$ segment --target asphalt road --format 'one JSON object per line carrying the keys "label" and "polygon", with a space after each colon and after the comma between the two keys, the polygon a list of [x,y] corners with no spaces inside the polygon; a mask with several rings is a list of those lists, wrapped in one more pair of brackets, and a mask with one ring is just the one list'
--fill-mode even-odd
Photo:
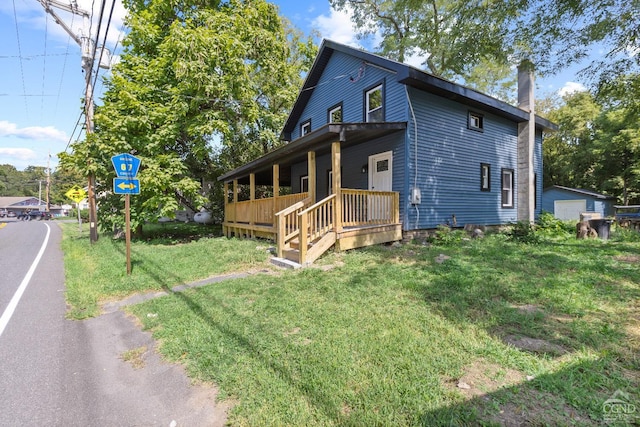
{"label": "asphalt road", "polygon": [[[84,321],[65,320],[64,278],[63,257],[60,247],[61,230],[54,221],[24,222],[0,219],[0,426],[223,426],[227,407],[215,403],[216,390],[212,387],[191,385],[182,367],[163,362],[155,351],[155,344],[149,334],[143,332],[120,310]],[[141,351],[141,367],[123,359],[126,351]]]}

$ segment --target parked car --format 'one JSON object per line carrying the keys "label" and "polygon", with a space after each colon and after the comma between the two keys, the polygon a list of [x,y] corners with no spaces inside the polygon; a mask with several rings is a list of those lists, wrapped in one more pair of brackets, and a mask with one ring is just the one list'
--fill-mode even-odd
{"label": "parked car", "polygon": [[1,209],[0,210],[0,218],[2,218],[6,217],[8,213],[7,209],[3,209],[5,208]]}
{"label": "parked car", "polygon": [[29,220],[49,220],[53,217],[52,216],[50,212],[40,211],[32,211],[28,213],[29,217]]}
{"label": "parked car", "polygon": [[7,216],[9,218],[15,218],[17,216],[15,212],[11,211],[8,211]]}

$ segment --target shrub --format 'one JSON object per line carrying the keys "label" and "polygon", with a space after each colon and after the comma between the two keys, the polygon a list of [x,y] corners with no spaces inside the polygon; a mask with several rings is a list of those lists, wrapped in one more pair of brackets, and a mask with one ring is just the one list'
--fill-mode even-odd
{"label": "shrub", "polygon": [[537,222],[536,231],[538,233],[544,234],[546,236],[551,236],[566,237],[565,234],[573,234],[575,231],[575,224],[569,221],[563,221],[557,218],[551,213],[543,211],[540,215]]}
{"label": "shrub", "polygon": [[444,225],[439,225],[434,234],[428,239],[433,243],[437,243],[446,244],[457,243],[462,242],[463,238],[467,237],[466,233],[462,230],[454,230],[449,227]]}
{"label": "shrub", "polygon": [[519,221],[519,222],[512,224],[509,228],[505,233],[509,240],[517,241],[522,243],[533,244],[538,244],[541,240],[540,235],[536,231],[536,225],[531,223],[527,221]]}

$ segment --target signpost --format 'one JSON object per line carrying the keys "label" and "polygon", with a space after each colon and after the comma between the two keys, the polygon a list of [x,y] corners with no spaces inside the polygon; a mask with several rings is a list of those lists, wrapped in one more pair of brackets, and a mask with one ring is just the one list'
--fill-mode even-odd
{"label": "signpost", "polygon": [[141,163],[140,159],[128,153],[123,153],[113,156],[111,159],[117,176],[114,180],[114,194],[125,194],[125,226],[126,248],[126,262],[127,274],[131,275],[131,261],[130,257],[131,249],[130,210],[130,194],[140,194],[140,185],[139,181],[136,177]]}
{"label": "signpost", "polygon": [[82,223],[80,214],[80,210],[79,203],[87,197],[87,193],[83,189],[76,185],[66,192],[65,195],[70,199],[76,202],[76,207],[78,218],[79,228],[79,232],[82,233]]}

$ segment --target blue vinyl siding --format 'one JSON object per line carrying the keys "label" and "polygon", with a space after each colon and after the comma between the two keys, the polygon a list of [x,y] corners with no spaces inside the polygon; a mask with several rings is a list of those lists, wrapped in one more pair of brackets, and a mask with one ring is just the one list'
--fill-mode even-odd
{"label": "blue vinyl siding", "polygon": [[343,105],[343,123],[356,123],[363,122],[364,110],[364,91],[379,82],[384,82],[384,96],[385,122],[399,122],[406,121],[406,99],[404,93],[404,85],[397,83],[395,73],[365,64],[356,58],[341,52],[334,52],[317,86],[313,89],[313,93],[291,135],[292,141],[300,136],[300,123],[311,120],[312,126],[312,131],[319,128],[328,123],[327,110],[341,101]]}
{"label": "blue vinyl siding", "polygon": [[[369,176],[360,172],[361,166],[367,163],[369,155],[393,150],[393,188],[400,193],[400,215],[405,230],[434,228],[442,224],[452,224],[454,214],[459,227],[467,223],[489,225],[517,222],[517,123],[478,108],[472,108],[452,100],[398,83],[396,73],[363,63],[360,59],[342,52],[334,51],[290,135],[293,141],[300,136],[300,123],[311,120],[313,131],[328,123],[327,110],[342,102],[343,123],[355,123],[364,122],[364,92],[380,82],[384,82],[385,122],[407,122],[407,132],[345,149],[342,153],[343,187],[367,189]],[[542,211],[542,134],[537,130],[534,154],[534,165],[536,172],[536,217]],[[514,208],[501,208],[501,176],[503,168],[514,170]],[[321,199],[327,195],[327,172],[330,168],[329,154],[317,157],[317,198]],[[481,163],[490,164],[490,191],[480,191],[480,167]],[[482,115],[483,128],[481,132],[467,128],[469,111]],[[293,191],[299,188],[300,176],[306,175],[306,161],[292,168]],[[414,125],[407,97],[407,89],[418,124],[417,158],[415,155]],[[415,205],[410,204],[410,193],[415,184],[421,190],[421,204]]]}
{"label": "blue vinyl siding", "polygon": [[[405,204],[404,230],[434,228],[441,224],[451,224],[454,214],[459,227],[467,223],[491,225],[513,222],[517,219],[517,201],[514,196],[514,208],[501,208],[501,169],[513,169],[517,175],[517,124],[484,111],[472,110],[483,115],[483,132],[467,129],[468,107],[450,100],[415,89],[410,89],[412,104],[418,123],[418,151],[416,160],[414,140],[414,125],[411,121],[408,126],[407,157],[407,187],[401,200]],[[491,164],[491,191],[485,192],[480,190],[480,163]],[[411,206],[408,196],[415,182],[421,193],[421,204]],[[517,194],[517,176],[514,176],[514,193]]]}
{"label": "blue vinyl siding", "polygon": [[554,205],[555,201],[582,200],[586,200],[586,211],[599,213],[604,217],[612,216],[615,214],[614,199],[601,199],[585,194],[552,187],[544,191],[544,197],[542,198],[541,209],[547,212],[554,213],[555,207]]}
{"label": "blue vinyl siding", "polygon": [[[389,151],[393,151],[393,159],[392,163],[393,171],[393,191],[402,192],[404,177],[404,155],[403,151],[404,143],[404,135],[400,132],[374,140],[369,144],[362,144],[341,150],[342,176],[342,187],[354,189],[368,189],[368,174],[361,172],[362,166],[368,164],[368,156]],[[328,196],[328,172],[331,168],[331,162],[330,153],[316,157],[317,185],[317,201]],[[307,175],[307,161],[292,166],[292,192],[300,192],[300,177]]]}

